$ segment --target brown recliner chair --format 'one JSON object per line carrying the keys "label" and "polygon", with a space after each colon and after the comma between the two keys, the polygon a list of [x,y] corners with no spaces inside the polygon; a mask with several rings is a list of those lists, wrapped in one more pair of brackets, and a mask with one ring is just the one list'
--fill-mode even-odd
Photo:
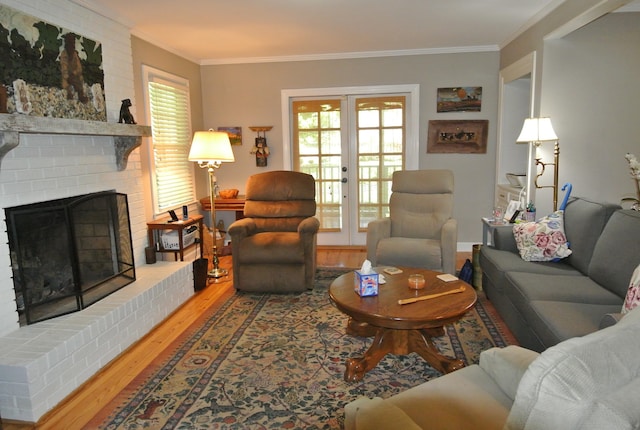
{"label": "brown recliner chair", "polygon": [[315,180],[311,175],[292,171],[271,171],[251,176],[247,181],[245,195],[244,218],[236,221],[229,227],[228,232],[231,238],[234,287],[238,290],[245,291],[283,293],[288,292],[300,292],[313,288],[316,265],[316,238],[320,223],[316,217]]}
{"label": "brown recliner chair", "polygon": [[422,170],[408,171],[395,171],[392,180],[392,194],[390,198],[390,217],[372,221],[368,224],[367,237],[367,258],[375,266],[406,266],[439,271],[455,275],[457,244],[457,221],[452,218],[453,206],[454,176],[450,170]]}

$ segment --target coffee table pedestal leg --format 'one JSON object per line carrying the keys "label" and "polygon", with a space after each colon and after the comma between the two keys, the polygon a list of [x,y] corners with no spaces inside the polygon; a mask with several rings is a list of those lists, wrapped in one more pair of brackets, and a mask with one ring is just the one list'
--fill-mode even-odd
{"label": "coffee table pedestal leg", "polygon": [[[443,328],[422,329],[408,330],[392,329],[377,327],[373,342],[363,357],[346,359],[345,381],[352,382],[361,380],[367,372],[375,367],[386,354],[404,355],[414,352],[418,354],[436,369],[443,373],[448,373],[464,367],[464,363],[458,359],[452,359],[440,354],[432,338],[441,336],[445,333]],[[350,320],[349,331],[357,331],[361,336],[371,332],[374,327],[357,322],[357,330]]]}
{"label": "coffee table pedestal leg", "polygon": [[372,337],[376,335],[378,328],[369,324],[365,322],[360,322],[350,317],[347,324],[346,333],[351,336],[364,337]]}
{"label": "coffee table pedestal leg", "polygon": [[436,369],[443,373],[449,373],[465,367],[464,362],[459,359],[455,359],[442,355],[439,351],[433,340],[434,337],[439,337],[444,335],[444,327],[430,329],[410,330],[409,337],[410,351],[418,354]]}

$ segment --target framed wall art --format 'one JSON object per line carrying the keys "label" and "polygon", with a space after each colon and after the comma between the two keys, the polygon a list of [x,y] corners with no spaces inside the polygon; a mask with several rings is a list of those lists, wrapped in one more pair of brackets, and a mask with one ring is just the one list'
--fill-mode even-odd
{"label": "framed wall art", "polygon": [[0,96],[0,112],[46,117],[106,121],[102,51],[101,43],[6,6],[0,5]]}
{"label": "framed wall art", "polygon": [[240,127],[219,127],[218,126],[217,131],[223,131],[228,133],[231,145],[242,145],[242,128]]}
{"label": "framed wall art", "polygon": [[448,88],[438,88],[437,93],[437,112],[477,112],[481,111],[482,97],[482,87],[452,87]]}
{"label": "framed wall art", "polygon": [[453,153],[476,154],[485,154],[487,149],[488,120],[429,120],[427,147],[427,153]]}

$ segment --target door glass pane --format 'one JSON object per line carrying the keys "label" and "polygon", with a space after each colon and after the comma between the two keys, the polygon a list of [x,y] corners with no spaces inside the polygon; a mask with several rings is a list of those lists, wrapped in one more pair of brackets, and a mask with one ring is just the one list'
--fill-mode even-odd
{"label": "door glass pane", "polygon": [[402,127],[403,125],[404,112],[402,108],[397,109],[393,108],[386,109],[382,111],[383,125],[385,127]]}
{"label": "door glass pane", "polygon": [[391,181],[392,177],[394,171],[403,169],[403,157],[400,155],[386,154],[383,156],[382,167],[383,172],[381,176],[382,180]]}
{"label": "door glass pane", "polygon": [[340,154],[342,150],[341,145],[342,144],[341,133],[339,130],[331,130],[327,131],[322,131],[320,140],[322,143],[321,153],[328,154]]}
{"label": "door glass pane", "polygon": [[[326,129],[335,128],[340,129],[340,110],[331,110],[327,111],[320,112],[321,122],[321,128]],[[325,109],[331,109],[334,108],[330,105],[326,105],[322,107]]]}
{"label": "door glass pane", "polygon": [[[362,233],[366,231],[369,221],[389,215],[388,203],[391,192],[391,180],[393,172],[404,168],[406,137],[406,96],[346,96],[353,111],[348,116],[341,112],[341,105],[345,102],[344,97],[316,100],[292,100],[292,126],[294,169],[311,174],[316,181],[317,216],[321,224],[321,233],[349,233],[350,229]],[[355,119],[352,124],[342,124],[346,117]],[[348,180],[347,185],[341,182],[343,177]]]}
{"label": "door glass pane", "polygon": [[379,110],[364,110],[365,108],[364,103],[360,103],[359,107],[358,116],[358,123],[359,127],[363,128],[368,127],[372,127],[376,128],[379,127],[380,121]]}
{"label": "door glass pane", "polygon": [[360,130],[358,134],[359,136],[358,140],[359,142],[359,153],[378,153],[380,149],[380,137],[379,130]]}
{"label": "door glass pane", "polygon": [[402,149],[404,133],[404,129],[399,128],[384,129],[382,133],[383,139],[383,144],[382,153],[402,153]]}
{"label": "door glass pane", "polygon": [[319,137],[317,131],[301,131],[299,134],[299,151],[301,155],[305,155],[318,154],[318,147]]}
{"label": "door glass pane", "polygon": [[342,229],[341,166],[342,140],[340,126],[340,100],[299,100],[292,103],[293,115],[294,156],[294,166],[296,170],[311,174],[316,182],[316,199],[317,205],[316,216],[320,221],[322,231],[334,231]]}
{"label": "door glass pane", "polygon": [[405,112],[405,104],[406,98],[402,96],[358,98],[356,104],[358,122],[356,124],[358,140],[358,219],[357,223],[360,231],[365,231],[369,222],[389,215],[388,203],[391,192],[391,180],[393,172],[404,168],[404,152],[406,131]]}

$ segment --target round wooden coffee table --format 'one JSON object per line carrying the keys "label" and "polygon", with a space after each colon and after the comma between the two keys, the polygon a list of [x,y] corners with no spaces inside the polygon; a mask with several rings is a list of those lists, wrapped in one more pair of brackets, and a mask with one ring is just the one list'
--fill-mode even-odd
{"label": "round wooden coffee table", "polygon": [[[350,317],[347,326],[347,334],[365,337],[375,336],[372,344],[363,357],[346,359],[345,381],[359,381],[388,353],[399,355],[416,352],[436,369],[446,374],[465,366],[460,359],[453,359],[440,354],[432,338],[444,335],[444,326],[453,323],[462,317],[476,303],[477,295],[472,286],[460,280],[446,282],[436,278],[441,272],[405,267],[399,267],[404,271],[400,274],[390,275],[383,273],[381,268],[376,269],[385,276],[386,283],[379,286],[378,296],[361,297],[354,290],[354,271],[347,273],[335,279],[330,286],[329,293],[330,299],[337,308]],[[419,291],[408,288],[408,276],[415,273],[424,274],[427,286]],[[463,291],[402,305],[397,300],[442,293],[458,289],[464,287]]]}

